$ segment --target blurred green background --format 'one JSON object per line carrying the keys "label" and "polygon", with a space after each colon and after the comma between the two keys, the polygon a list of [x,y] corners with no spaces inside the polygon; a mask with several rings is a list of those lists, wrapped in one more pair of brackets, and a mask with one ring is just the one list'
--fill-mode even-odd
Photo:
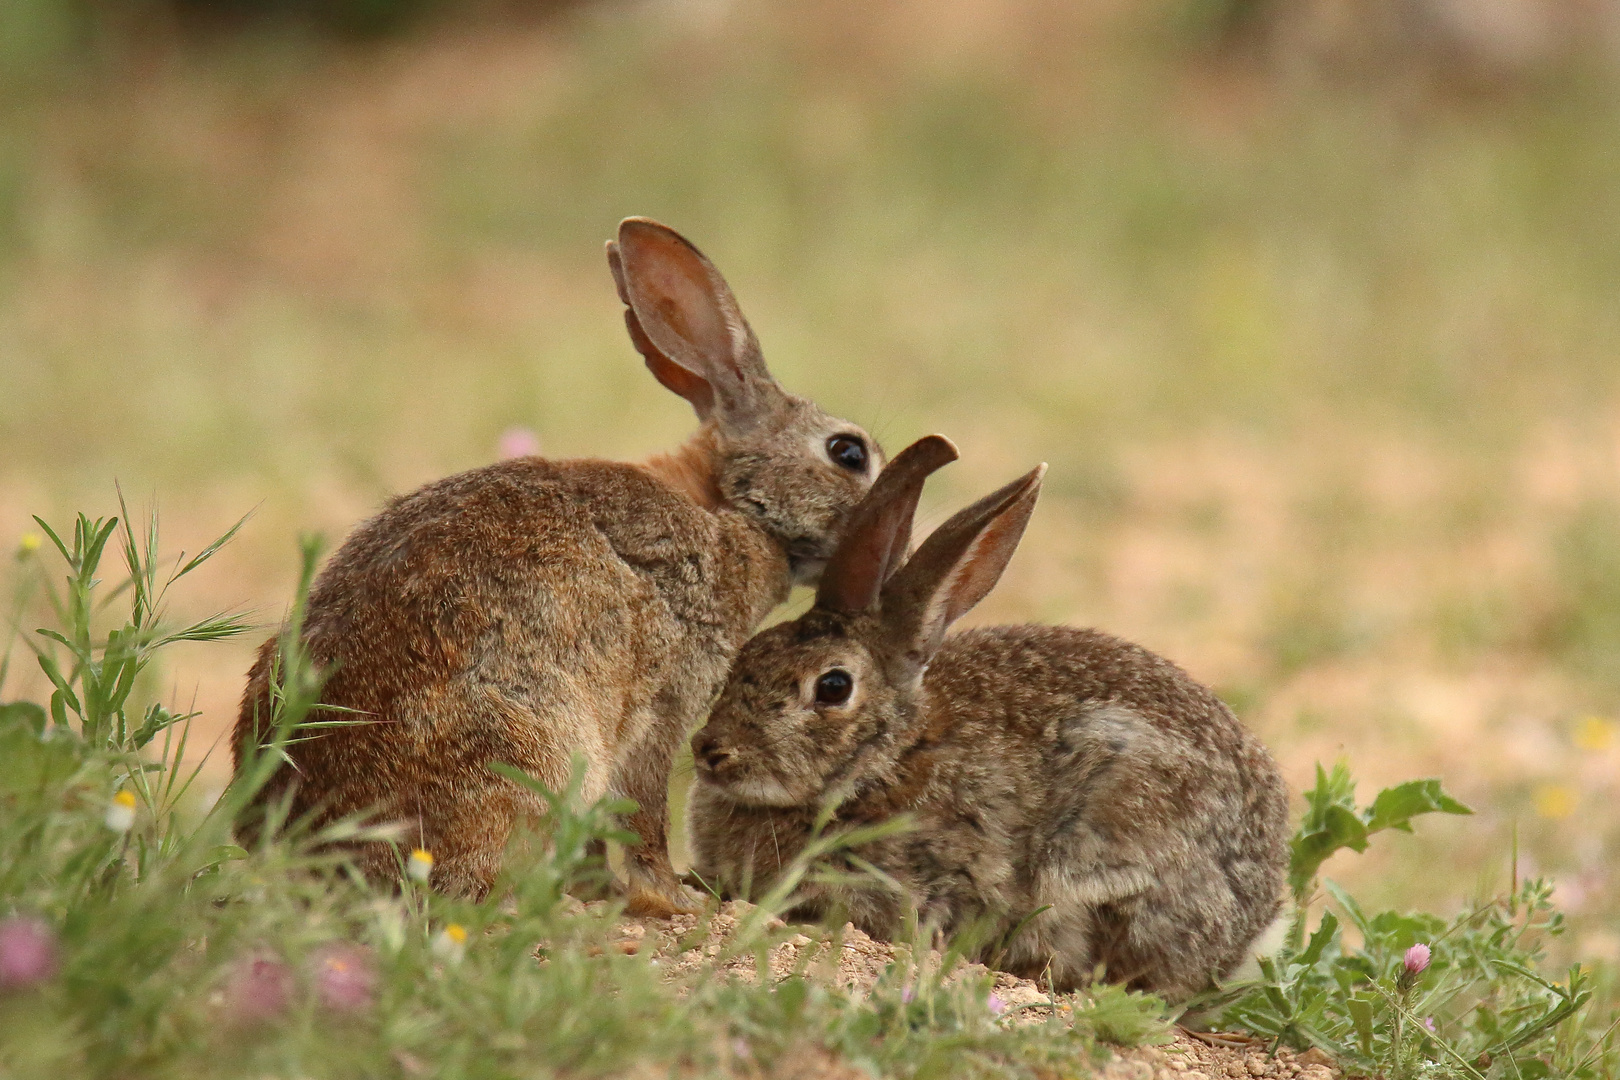
{"label": "blurred green background", "polygon": [[[1328,868],[1372,901],[1437,906],[1506,882],[1516,833],[1520,871],[1553,873],[1576,928],[1566,949],[1591,961],[1620,960],[1613,873],[1620,847],[1620,11],[1614,0],[805,0],[663,0],[639,3],[9,1],[0,12],[0,529],[8,544],[79,509],[112,513],[116,479],[135,507],[159,506],[170,546],[197,548],[255,507],[244,533],[177,602],[189,610],[248,608],[272,625],[289,597],[300,530],[341,537],[387,495],[492,459],[509,428],[532,428],[547,454],[637,457],[674,444],[694,426],[688,409],[646,375],[626,339],[600,247],[623,215],[650,214],[688,233],[726,272],[784,384],[871,428],[892,450],[933,429],[955,437],[964,457],[929,488],[924,525],[1042,459],[1052,472],[1022,553],[973,621],[1031,619],[1099,625],[1166,653],[1215,686],[1275,748],[1297,790],[1316,762],[1344,755],[1367,784],[1435,774],[1478,811]],[[200,709],[210,738],[228,727],[252,647],[248,642],[188,652],[151,690]],[[32,690],[27,664],[14,664],[6,698]]]}

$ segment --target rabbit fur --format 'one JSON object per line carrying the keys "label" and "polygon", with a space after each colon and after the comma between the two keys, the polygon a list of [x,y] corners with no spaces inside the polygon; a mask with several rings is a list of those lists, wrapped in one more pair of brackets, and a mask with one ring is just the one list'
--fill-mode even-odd
{"label": "rabbit fur", "polygon": [[797,621],[770,627],[745,644],[705,726],[691,738],[698,773],[689,815],[695,870],[733,892],[762,894],[811,839],[822,807],[833,807],[830,829],[846,829],[909,815],[913,828],[865,843],[852,853],[889,876],[899,892],[868,876],[801,884],[796,916],[844,915],[873,936],[893,937],[912,908],[921,922],[946,935],[973,928],[982,936],[978,958],[1065,990],[1104,978],[1181,999],[1232,973],[1279,914],[1287,855],[1287,790],[1268,751],[1215,696],[1174,664],[1138,646],[1095,630],[1031,625],[980,628],[945,638],[945,629],[993,588],[1021,536],[1039,490],[1044,466],[971,506],[942,525],[899,570],[923,478],[956,454],[947,442],[932,436],[898,455],[863,502],[821,582],[815,606]]}
{"label": "rabbit fur", "polygon": [[[757,342],[719,271],[683,237],[657,222],[633,217],[623,222],[607,253],[633,343],[659,382],[688,400],[703,423],[687,444],[641,464],[523,457],[454,475],[396,499],[356,529],[319,574],[308,600],[304,634],[314,661],[330,674],[320,700],[360,723],[304,732],[238,829],[249,841],[259,833],[265,807],[286,799],[292,815],[318,825],[355,813],[398,824],[404,840],[433,854],[432,885],[445,892],[479,897],[490,887],[515,820],[543,809],[536,798],[490,772],[490,761],[516,765],[558,792],[567,787],[574,754],[585,757],[584,800],[612,793],[639,804],[627,823],[642,839],[625,853],[630,907],[654,915],[690,906],[692,896],[675,878],[667,853],[667,788],[673,750],[700,720],[742,642],[793,584],[817,579],[848,516],[882,466],[881,452],[863,430],[778,387],[766,368]],[[237,764],[268,736],[270,680],[278,640],[270,639],[250,673],[234,735]],[[384,880],[397,873],[397,857],[389,844],[359,844],[354,856],[367,875]]]}

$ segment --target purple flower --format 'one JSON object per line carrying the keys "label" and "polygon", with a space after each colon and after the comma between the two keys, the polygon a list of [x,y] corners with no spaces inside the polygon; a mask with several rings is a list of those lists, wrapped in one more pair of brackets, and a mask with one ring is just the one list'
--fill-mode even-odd
{"label": "purple flower", "polygon": [[1423,1020],[1423,1025],[1428,1032],[1433,1033],[1436,1031],[1436,1026],[1432,1017],[1428,1017]]}
{"label": "purple flower", "polygon": [[914,987],[908,986],[902,990],[901,998],[903,1003],[908,1004],[913,1001],[915,994]]}
{"label": "purple flower", "polygon": [[998,1015],[1005,1011],[1007,1005],[998,995],[991,993],[987,1000],[987,1009],[994,1015]]}
{"label": "purple flower", "polygon": [[242,957],[233,967],[227,978],[223,991],[226,1007],[232,1019],[246,1023],[255,1023],[275,1018],[286,1010],[292,994],[293,974],[286,965],[273,956]]}
{"label": "purple flower", "polygon": [[57,965],[57,945],[54,930],[44,920],[30,916],[12,916],[0,920],[0,989],[24,987],[47,980],[55,973]]}
{"label": "purple flower", "polygon": [[1406,972],[1413,976],[1420,974],[1426,969],[1431,960],[1431,951],[1429,945],[1418,943],[1410,947],[1404,955],[1404,967]]}
{"label": "purple flower", "polygon": [[372,1005],[378,977],[370,951],[360,946],[342,942],[334,942],[320,947],[311,955],[310,966],[317,992],[323,1004],[338,1012],[354,1013],[366,1010]]}
{"label": "purple flower", "polygon": [[509,428],[501,434],[498,443],[498,455],[503,461],[521,457],[537,455],[541,452],[540,440],[534,431],[525,427],[518,426]]}

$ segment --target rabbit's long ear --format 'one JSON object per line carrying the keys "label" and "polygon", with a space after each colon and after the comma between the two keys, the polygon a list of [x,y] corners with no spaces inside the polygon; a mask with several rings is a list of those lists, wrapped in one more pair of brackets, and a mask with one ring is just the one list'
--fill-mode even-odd
{"label": "rabbit's long ear", "polygon": [[904,659],[918,671],[930,661],[944,639],[947,629],[991,591],[1004,571],[1023,534],[1039,494],[1046,467],[1045,463],[954,515],[931,534],[883,589],[882,606],[885,621],[891,628]]}
{"label": "rabbit's long ear", "polygon": [[775,385],[766,369],[756,340],[720,272],[690,242],[670,228],[647,218],[626,218],[619,227],[617,240],[607,242],[607,255],[620,298],[627,305],[625,319],[632,341],[662,385],[688,400],[701,420],[714,415],[724,424],[747,427],[765,406]]}
{"label": "rabbit's long ear", "polygon": [[820,579],[816,603],[822,609],[851,614],[867,611],[877,602],[884,583],[903,561],[909,544],[912,520],[927,476],[958,457],[958,451],[948,438],[938,434],[922,437],[899,453],[883,470],[851,515],[843,536]]}

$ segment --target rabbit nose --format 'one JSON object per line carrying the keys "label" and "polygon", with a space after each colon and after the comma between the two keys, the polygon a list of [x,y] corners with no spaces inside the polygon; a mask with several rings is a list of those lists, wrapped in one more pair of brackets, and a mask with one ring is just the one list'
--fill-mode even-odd
{"label": "rabbit nose", "polygon": [[694,756],[706,765],[710,771],[715,771],[726,761],[732,757],[731,752],[722,748],[717,740],[712,737],[707,737],[699,739],[694,739]]}

